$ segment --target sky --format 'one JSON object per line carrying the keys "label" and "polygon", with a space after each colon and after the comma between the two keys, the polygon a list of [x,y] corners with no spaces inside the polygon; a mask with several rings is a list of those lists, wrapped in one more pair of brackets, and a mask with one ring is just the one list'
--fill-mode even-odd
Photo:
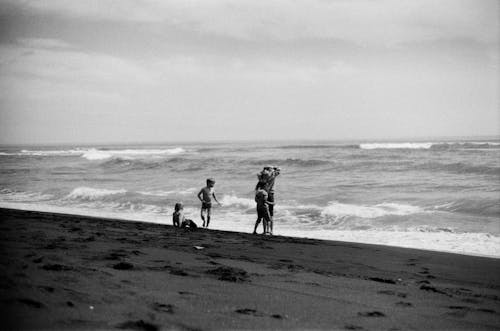
{"label": "sky", "polygon": [[335,140],[406,139],[431,137],[500,135],[500,106],[499,33],[500,1],[494,0],[412,0],[290,0],[286,1],[224,0],[217,1],[163,0],[93,0],[81,1],[59,0],[0,0],[0,144],[109,143],[199,141],[331,139]]}

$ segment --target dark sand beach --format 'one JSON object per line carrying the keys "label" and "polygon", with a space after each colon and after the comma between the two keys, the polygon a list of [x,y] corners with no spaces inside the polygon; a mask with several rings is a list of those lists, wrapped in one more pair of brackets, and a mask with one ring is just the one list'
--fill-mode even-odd
{"label": "dark sand beach", "polygon": [[69,215],[1,209],[1,279],[0,284],[2,329],[122,329],[145,330],[299,329],[380,330],[413,330],[500,329],[500,259],[372,245],[282,237],[256,236],[248,234],[206,230],[175,229],[171,226]]}

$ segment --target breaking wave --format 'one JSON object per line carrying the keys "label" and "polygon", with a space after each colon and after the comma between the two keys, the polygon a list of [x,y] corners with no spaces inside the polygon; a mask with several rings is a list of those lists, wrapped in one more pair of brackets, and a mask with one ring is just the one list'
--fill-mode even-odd
{"label": "breaking wave", "polygon": [[141,191],[137,192],[137,193],[148,196],[169,197],[167,196],[178,195],[186,195],[195,194],[196,192],[196,188],[187,188],[189,189],[179,190],[165,191],[161,190],[151,191]]}
{"label": "breaking wave", "polygon": [[234,195],[224,195],[220,201],[223,206],[230,207],[228,206],[235,207],[239,207],[248,209],[253,208],[255,208],[256,204],[254,200],[253,199],[245,198],[238,197]]}
{"label": "breaking wave", "polygon": [[92,149],[83,154],[82,157],[91,160],[99,160],[108,159],[116,156],[133,158],[139,156],[151,156],[174,155],[183,153],[186,151],[182,148],[178,147],[179,148],[165,149],[137,149],[115,150],[104,150]]}
{"label": "breaking wave", "polygon": [[438,150],[449,149],[485,149],[492,148],[496,149],[500,148],[500,142],[423,142],[419,143],[411,142],[407,142],[405,143],[364,143],[359,145],[359,148],[368,150],[379,149],[434,149]]}
{"label": "breaking wave", "polygon": [[429,149],[434,144],[432,143],[367,143],[363,144],[360,144],[358,148],[370,150],[373,149]]}
{"label": "breaking wave", "polygon": [[0,155],[7,156],[80,156],[88,160],[101,160],[119,156],[132,158],[137,157],[157,156],[168,155],[173,155],[185,153],[185,149],[179,147],[166,149],[125,149],[121,150],[89,148],[79,148],[64,150],[26,150],[24,149],[18,152],[0,152]]}
{"label": "breaking wave", "polygon": [[342,219],[348,217],[356,217],[369,219],[392,215],[402,216],[425,212],[422,208],[415,206],[393,203],[385,203],[369,206],[363,205],[347,204],[336,202],[331,202],[328,206],[323,208],[320,215],[327,217],[333,217],[336,219]]}
{"label": "breaking wave", "polygon": [[38,192],[31,192],[17,191],[9,189],[0,189],[0,196],[2,201],[15,202],[38,202],[50,200],[54,198],[55,195]]}
{"label": "breaking wave", "polygon": [[94,201],[95,200],[101,199],[104,197],[114,195],[123,194],[127,193],[127,190],[121,189],[117,190],[105,189],[101,189],[86,187],[78,187],[73,190],[67,197],[69,199],[74,199]]}
{"label": "breaking wave", "polygon": [[324,165],[332,163],[331,161],[318,159],[310,159],[290,158],[285,159],[268,159],[258,160],[244,161],[244,163],[249,163],[249,164],[261,166],[266,165],[280,165],[280,167],[286,166],[290,166],[311,167]]}

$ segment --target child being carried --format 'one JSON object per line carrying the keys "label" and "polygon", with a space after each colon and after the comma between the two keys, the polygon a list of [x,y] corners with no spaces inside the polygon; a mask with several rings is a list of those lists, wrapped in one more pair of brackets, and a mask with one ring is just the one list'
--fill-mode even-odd
{"label": "child being carried", "polygon": [[264,189],[265,183],[259,182],[257,185],[257,190],[255,196],[255,200],[257,204],[257,218],[254,229],[253,234],[256,234],[257,228],[261,221],[263,222],[263,227],[264,229],[263,234],[272,234],[272,219],[269,212],[269,205],[274,204],[268,200],[268,193]]}

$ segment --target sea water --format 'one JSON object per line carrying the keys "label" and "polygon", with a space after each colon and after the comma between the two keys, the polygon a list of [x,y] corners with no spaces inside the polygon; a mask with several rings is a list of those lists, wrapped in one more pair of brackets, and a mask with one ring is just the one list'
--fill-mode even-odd
{"label": "sea water", "polygon": [[251,233],[256,218],[254,191],[258,172],[266,165],[280,166],[282,171],[275,184],[275,200],[274,233],[281,235],[379,244],[500,257],[500,140],[454,140],[453,141],[395,142],[255,142],[237,143],[82,146],[9,146],[0,148],[0,207],[59,212],[170,224],[174,203],[184,202],[186,216],[200,224],[198,192],[205,184],[206,178],[212,177],[216,179],[215,192],[222,206],[214,206],[210,228]]}

